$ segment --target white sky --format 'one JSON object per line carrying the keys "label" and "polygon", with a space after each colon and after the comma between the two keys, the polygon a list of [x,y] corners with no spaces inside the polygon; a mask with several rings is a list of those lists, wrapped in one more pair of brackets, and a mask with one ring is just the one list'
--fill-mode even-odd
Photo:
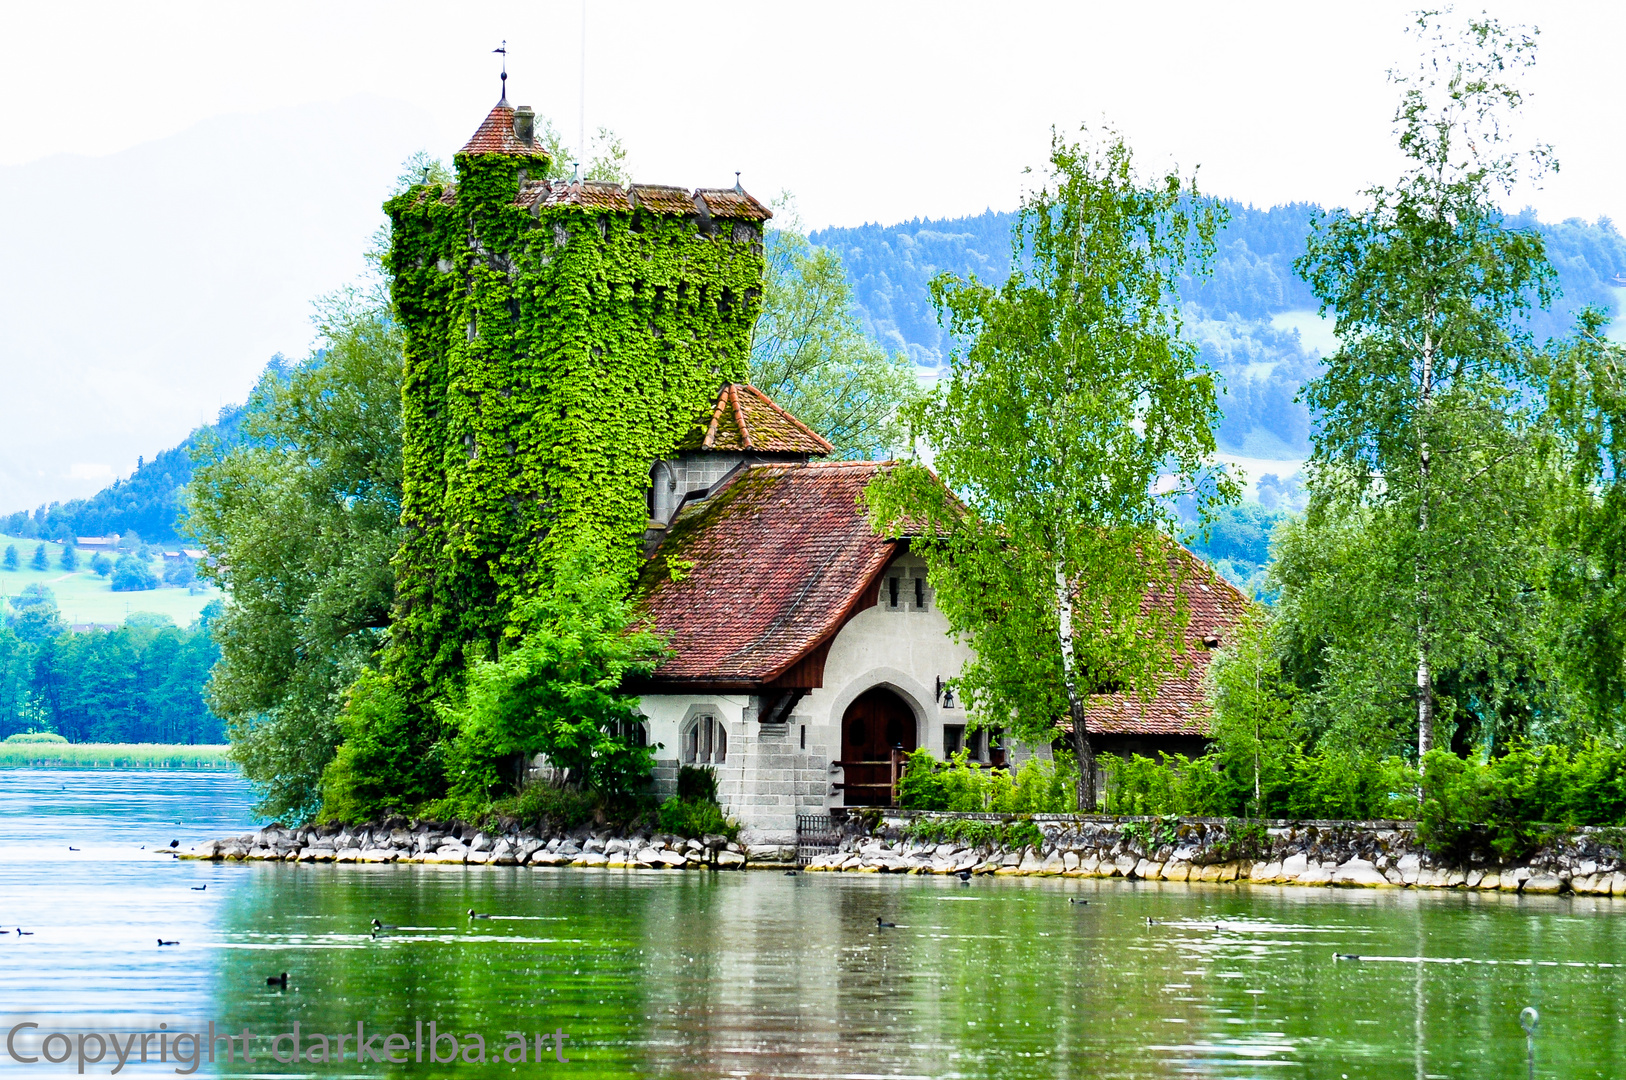
{"label": "white sky", "polygon": [[[17,307],[0,313],[0,513],[36,500],[85,494],[178,438],[222,403],[240,399],[272,350],[301,356],[311,341],[305,300],[335,287],[354,271],[397,161],[420,146],[449,158],[497,98],[497,43],[508,40],[511,102],[536,106],[574,141],[581,99],[582,0],[495,5],[432,3],[28,3],[6,0],[0,47],[0,190],[31,193],[0,208],[0,242],[51,243],[45,223],[94,212],[82,201],[51,205],[61,175],[94,175],[105,187],[92,205],[116,217],[142,211],[119,200],[120,172],[138,167],[171,192],[199,167],[185,156],[249,113],[265,126],[268,154],[223,150],[253,184],[315,184],[302,205],[254,196],[255,228],[208,239],[244,249],[205,272],[194,235],[185,251],[167,251],[166,228],[131,233],[151,267],[193,267],[210,289],[156,288],[137,271],[118,279],[132,313],[116,327],[58,343],[50,333],[14,334]],[[1394,174],[1387,67],[1409,67],[1406,4],[849,2],[665,4],[594,0],[587,3],[585,123],[612,127],[628,144],[638,179],[689,185],[732,184],[734,170],[759,198],[790,189],[808,226],[951,216],[1016,205],[1024,167],[1043,161],[1050,127],[1108,120],[1127,134],[1145,164],[1199,165],[1205,190],[1265,205],[1299,198],[1335,204]],[[1626,216],[1626,141],[1618,137],[1626,3],[1491,3],[1492,14],[1541,26],[1541,55],[1526,116],[1529,130],[1555,145],[1563,170],[1525,198],[1546,218]],[[81,262],[59,257],[19,270],[24,252],[6,253],[28,297],[23,315],[54,323],[94,317],[104,284]],[[64,385],[39,380],[40,369],[87,381],[71,415],[43,407]],[[309,118],[327,134],[302,146],[289,118]],[[134,258],[115,229],[97,234],[116,258]],[[333,224],[310,207],[331,190]],[[142,156],[138,148],[162,139],[177,151]],[[46,160],[55,155],[114,156],[109,162]],[[247,287],[256,266],[276,285]],[[354,131],[354,159],[334,143]],[[74,297],[72,311],[48,310],[62,296]]]}

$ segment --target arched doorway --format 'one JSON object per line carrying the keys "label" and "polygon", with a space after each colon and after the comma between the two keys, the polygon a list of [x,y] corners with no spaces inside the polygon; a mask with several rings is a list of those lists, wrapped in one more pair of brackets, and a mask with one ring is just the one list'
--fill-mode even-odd
{"label": "arched doorway", "polygon": [[895,748],[907,753],[917,747],[916,719],[910,707],[899,695],[888,689],[877,688],[864,692],[847,708],[842,721],[843,802],[848,806],[890,806],[892,777],[891,755]]}

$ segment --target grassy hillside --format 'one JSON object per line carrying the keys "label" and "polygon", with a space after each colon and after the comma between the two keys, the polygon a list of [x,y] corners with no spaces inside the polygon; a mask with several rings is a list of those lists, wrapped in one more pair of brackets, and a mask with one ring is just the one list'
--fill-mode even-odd
{"label": "grassy hillside", "polygon": [[61,570],[59,564],[62,545],[45,542],[49,569],[43,572],[28,569],[28,564],[39,541],[0,534],[0,552],[9,544],[17,545],[22,567],[14,572],[0,571],[0,598],[14,596],[29,584],[41,583],[53,590],[63,618],[67,623],[122,624],[131,613],[149,612],[167,615],[180,626],[191,624],[210,601],[222,597],[222,592],[212,586],[193,591],[186,588],[165,587],[154,590],[134,592],[113,592],[107,578],[99,577],[88,568],[88,554],[80,552],[80,570],[70,572]]}

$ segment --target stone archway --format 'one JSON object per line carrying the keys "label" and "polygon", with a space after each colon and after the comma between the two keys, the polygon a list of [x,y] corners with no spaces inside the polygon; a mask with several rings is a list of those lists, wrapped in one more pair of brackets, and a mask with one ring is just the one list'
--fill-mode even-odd
{"label": "stone archway", "polygon": [[877,687],[863,693],[848,706],[842,720],[843,793],[845,806],[890,806],[892,777],[891,756],[895,749],[907,753],[918,746],[916,715],[905,700],[889,688]]}

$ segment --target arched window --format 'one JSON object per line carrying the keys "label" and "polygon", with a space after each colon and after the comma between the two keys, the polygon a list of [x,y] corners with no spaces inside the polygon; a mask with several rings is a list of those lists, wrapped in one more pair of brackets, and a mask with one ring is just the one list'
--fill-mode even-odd
{"label": "arched window", "polygon": [[634,747],[645,747],[649,745],[649,739],[647,725],[641,721],[628,720],[620,722],[617,726],[617,735]]}
{"label": "arched window", "polygon": [[702,715],[693,718],[683,730],[681,742],[683,763],[694,765],[713,765],[722,764],[726,761],[727,740],[726,731],[722,722],[714,716]]}

